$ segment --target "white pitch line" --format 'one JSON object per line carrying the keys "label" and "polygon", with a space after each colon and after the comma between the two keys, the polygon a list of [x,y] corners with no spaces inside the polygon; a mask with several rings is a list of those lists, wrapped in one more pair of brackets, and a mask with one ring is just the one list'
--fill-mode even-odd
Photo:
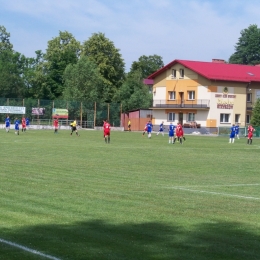
{"label": "white pitch line", "polygon": [[173,186],[173,189],[175,189],[187,191],[200,193],[204,193],[216,195],[221,195],[223,196],[234,197],[248,199],[260,200],[260,198],[248,196],[237,195],[233,194],[222,193],[216,192],[205,191],[201,190],[197,190],[182,188],[174,188]]}
{"label": "white pitch line", "polygon": [[177,189],[179,188],[194,187],[232,187],[247,186],[259,186],[260,184],[258,183],[256,184],[224,184],[220,185],[222,184],[216,185],[195,185],[179,186],[172,186],[168,188],[171,188]]}
{"label": "white pitch line", "polygon": [[228,186],[226,187],[235,186],[233,187],[238,186],[259,186],[260,184],[258,183],[256,184],[228,184],[224,185],[226,184],[222,185],[210,185],[213,186]]}
{"label": "white pitch line", "polygon": [[31,249],[27,247],[20,245],[16,243],[5,240],[0,238],[0,242],[6,244],[23,250],[31,253],[37,255],[39,255],[46,258],[53,260],[60,260],[60,259],[53,256],[52,256],[45,254],[42,253],[36,250]]}

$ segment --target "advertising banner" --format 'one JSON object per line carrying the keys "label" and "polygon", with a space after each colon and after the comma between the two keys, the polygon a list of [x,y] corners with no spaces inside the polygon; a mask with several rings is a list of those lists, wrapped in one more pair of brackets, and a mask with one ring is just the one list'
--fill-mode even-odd
{"label": "advertising banner", "polygon": [[44,115],[45,113],[45,108],[32,108],[32,115]]}
{"label": "advertising banner", "polygon": [[26,112],[26,107],[9,106],[8,106],[0,106],[0,113],[9,114],[25,114]]}
{"label": "advertising banner", "polygon": [[53,108],[52,111],[52,118],[64,119],[68,119],[68,109],[61,109]]}

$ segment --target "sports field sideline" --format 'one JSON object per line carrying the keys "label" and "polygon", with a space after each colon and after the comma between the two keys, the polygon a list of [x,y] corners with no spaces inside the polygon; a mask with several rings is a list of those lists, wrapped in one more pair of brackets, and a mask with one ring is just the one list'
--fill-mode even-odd
{"label": "sports field sideline", "polygon": [[30,130],[15,136],[13,129],[10,133],[0,130],[1,160],[0,181],[0,259],[191,259],[259,259],[260,251],[260,178],[259,165],[260,139],[254,139],[252,145],[246,145],[246,138],[242,137],[233,144],[228,143],[229,137],[188,136],[184,144],[168,144],[168,136],[157,136],[153,132],[151,140],[137,132],[111,132],[111,144],[105,144],[102,131],[80,131],[80,138],[74,135],[70,136],[70,131],[64,130],[54,134],[52,130]]}

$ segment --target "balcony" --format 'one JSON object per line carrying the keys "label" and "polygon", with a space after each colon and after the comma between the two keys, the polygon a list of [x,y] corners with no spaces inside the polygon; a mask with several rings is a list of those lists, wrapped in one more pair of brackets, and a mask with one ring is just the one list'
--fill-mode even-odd
{"label": "balcony", "polygon": [[252,102],[247,101],[246,107],[247,111],[252,111],[254,106],[254,103]]}
{"label": "balcony", "polygon": [[209,109],[210,107],[210,100],[206,99],[196,99],[194,100],[153,100],[153,107],[151,107],[155,109],[158,108],[163,108],[167,109],[172,108],[179,108],[188,109],[192,108],[197,109]]}

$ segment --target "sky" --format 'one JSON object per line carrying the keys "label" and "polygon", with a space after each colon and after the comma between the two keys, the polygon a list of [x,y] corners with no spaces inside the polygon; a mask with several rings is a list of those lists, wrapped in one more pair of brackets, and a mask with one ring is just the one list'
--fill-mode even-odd
{"label": "sky", "polygon": [[249,0],[245,1],[239,0],[0,0],[0,25],[4,26],[11,35],[10,40],[15,50],[29,57],[35,57],[35,51],[39,50],[46,51],[49,41],[58,36],[60,31],[68,31],[81,43],[89,39],[93,33],[104,33],[107,38],[112,41],[124,60],[127,73],[133,62],[138,60],[142,55],[160,55],[165,65],[176,59],[200,61],[210,61],[214,59],[223,59],[227,61],[235,51],[235,46],[241,35],[241,31],[247,28],[252,24],[260,25],[260,7],[259,0]]}

